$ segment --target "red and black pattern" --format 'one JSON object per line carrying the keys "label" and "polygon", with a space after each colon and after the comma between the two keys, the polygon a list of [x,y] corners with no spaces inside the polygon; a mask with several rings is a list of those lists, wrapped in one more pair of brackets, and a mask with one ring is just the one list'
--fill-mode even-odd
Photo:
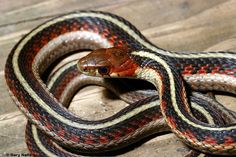
{"label": "red and black pattern", "polygon": [[[113,41],[114,37],[116,38],[115,43],[111,43],[115,46],[126,45],[132,45],[135,41],[132,37],[128,37],[127,33],[123,31],[119,31],[122,30],[114,24],[108,21],[102,19],[90,17],[80,17],[82,18],[70,19],[56,23],[46,28],[39,32],[28,41],[24,46],[19,55],[18,62],[20,72],[31,88],[35,91],[37,91],[37,95],[56,112],[67,119],[71,120],[73,122],[78,122],[82,124],[96,124],[105,122],[106,121],[96,122],[89,122],[81,119],[70,113],[63,108],[58,106],[58,102],[55,101],[43,87],[37,79],[34,74],[32,67],[34,63],[34,59],[42,47],[48,43],[48,42],[57,37],[68,32],[71,32],[81,30],[91,31],[89,32],[97,33],[106,38],[110,41]],[[6,66],[6,76],[7,83],[11,91],[16,98],[25,109],[34,117],[34,121],[40,121],[42,126],[46,127],[50,132],[54,132],[58,136],[64,141],[68,141],[76,143],[80,143],[84,141],[81,135],[81,132],[83,135],[90,134],[91,130],[86,130],[74,128],[62,123],[61,122],[38,105],[37,103],[31,96],[24,88],[21,83],[15,75],[13,68],[12,61],[13,56],[18,45],[16,45],[13,49],[8,58]],[[88,136],[86,141],[93,141],[92,136]],[[18,43],[20,44],[24,38]],[[70,140],[75,139],[77,140]]]}
{"label": "red and black pattern", "polygon": [[[79,78],[82,75],[78,73],[78,71],[76,65],[71,65],[71,67],[70,67],[65,70],[58,76],[53,85],[50,89],[50,92],[55,95],[55,97],[59,100],[61,95],[63,92],[66,86],[77,77]],[[37,131],[39,140],[40,140],[44,147],[52,153],[57,155],[58,156],[76,156],[76,154],[71,154],[71,152],[66,151],[66,150],[58,145],[55,145],[55,144],[51,138],[46,135],[44,135],[42,131],[38,130]],[[201,98],[197,97],[191,97],[191,101],[197,103],[201,106],[202,106],[212,114],[210,115],[214,118],[214,123],[221,126],[225,124],[225,121],[221,121],[227,117],[220,117],[216,115],[220,115],[219,111],[214,108],[212,108],[208,101],[204,100],[205,97]],[[26,139],[28,147],[30,151],[33,156],[39,156],[45,153],[42,151],[35,142],[33,135],[31,126],[30,122],[28,122],[26,130]],[[110,140],[118,140],[122,137],[126,136],[120,132],[115,133],[109,132],[109,136],[104,135],[100,138],[100,142],[104,142]],[[76,83],[75,88],[73,93],[78,90],[82,87],[88,84],[92,84],[87,80],[79,79],[76,80],[79,80],[73,83]],[[194,109],[193,108],[193,113],[196,118],[204,122],[208,123],[207,119],[206,119],[205,115]],[[148,122],[145,122],[146,117],[142,114],[146,114],[147,113],[143,113],[139,115],[141,116],[142,121],[132,122],[132,124],[137,123],[135,124],[139,124],[137,128],[140,128]],[[109,83],[110,86],[103,84],[105,86],[112,89],[120,87],[123,87],[119,85],[121,84],[112,84]],[[141,100],[140,99],[140,104],[142,103],[146,103],[151,100],[155,100],[154,97],[153,98],[149,98]],[[86,143],[90,143],[91,145],[95,144],[91,139],[90,141],[86,141]],[[99,82],[92,81],[92,83],[100,85],[102,84]],[[162,116],[159,111],[158,114],[159,114],[157,118],[162,118]],[[128,130],[133,132],[135,130],[130,128]],[[195,153],[191,152],[192,153],[190,153],[193,157]],[[158,95],[155,95],[156,99],[158,99]],[[160,112],[160,109],[158,105],[157,108]],[[64,106],[68,106],[67,104],[63,104]],[[126,108],[122,110],[130,110]],[[134,141],[139,140],[141,139],[137,139],[132,142],[136,142]],[[129,139],[126,143],[130,143]],[[150,135],[151,131],[148,135],[147,133],[146,136]],[[111,86],[115,86],[113,85],[117,86],[111,88]],[[132,91],[135,89],[129,89]],[[227,119],[226,123],[228,123]],[[118,79],[116,82],[117,83]],[[57,95],[54,94],[56,93]],[[47,126],[50,127],[52,126]],[[126,130],[121,130],[124,131]]]}
{"label": "red and black pattern", "polygon": [[[32,93],[29,93],[27,89],[26,84],[34,91],[37,97],[55,112],[73,123],[77,123],[89,125],[93,125],[102,124],[110,121],[126,113],[141,104],[139,103],[131,106],[111,117],[100,121],[88,121],[80,118],[69,112],[59,104],[59,102],[51,96],[38,79],[36,73],[41,74],[41,69],[34,69],[34,67],[38,67],[35,62],[36,55],[39,55],[41,49],[51,41],[69,32],[84,31],[90,32],[100,36],[108,41],[112,46],[119,47],[127,47],[137,50],[145,48],[145,46],[139,43],[139,41],[130,35],[124,30],[114,23],[99,17],[85,16],[75,18],[71,18],[59,21],[37,32],[37,30],[48,23],[47,22],[39,26],[33,30],[22,39],[19,42],[13,49],[9,55],[5,68],[5,76],[7,84],[18,106],[25,114],[30,121],[35,124],[37,123],[39,128],[49,135],[57,136],[56,141],[62,141],[66,144],[72,143],[71,147],[81,148],[85,151],[87,146],[102,144],[103,148],[110,147],[109,144],[134,133],[137,129],[141,128],[151,122],[160,118],[160,111],[157,107],[151,108],[140,113],[131,118],[121,122],[117,125],[100,129],[85,129],[73,127],[64,123],[59,119],[52,115],[35,100]],[[198,60],[192,61],[192,59],[182,59],[184,60],[169,57],[167,62],[174,62],[184,75],[196,73],[223,73],[235,77],[235,60],[230,58],[226,60],[223,58],[210,60],[216,64],[212,66],[207,65],[208,61],[209,60],[201,58]],[[119,21],[130,28],[143,40],[153,46],[134,26],[124,19],[120,17],[111,14],[99,12],[76,12],[70,14],[94,13],[111,17]],[[188,125],[183,123],[183,126],[174,120],[180,118],[176,115],[172,116],[173,112],[169,106],[172,102],[164,101],[162,103],[163,108],[166,108],[166,114],[170,122],[178,129]],[[220,137],[222,141],[216,141],[217,144],[235,142],[235,136],[229,136],[233,133],[229,131],[219,136],[217,132],[212,133],[212,139]],[[189,130],[180,130],[193,135],[198,141],[203,141],[205,137],[198,136],[196,130],[190,126]],[[65,52],[62,54],[55,54],[55,58],[48,58],[47,63],[52,64],[56,59],[70,52]],[[24,44],[22,50],[21,48],[17,59],[17,63],[13,63],[13,59],[21,43]],[[31,34],[36,31],[36,34],[30,39],[24,43],[23,43]],[[151,63],[153,64],[147,65],[153,68],[157,68],[155,62]],[[180,94],[177,99],[178,103],[183,101]],[[16,70],[13,64],[19,66],[19,74]],[[184,107],[180,107],[184,114],[187,109]],[[182,83],[176,84],[177,88],[182,87]],[[167,78],[165,73],[161,75],[163,79]],[[164,88],[167,88],[166,93],[168,90],[168,80]],[[182,78],[177,73],[176,75],[177,79]],[[100,151],[97,146],[93,149]],[[57,19],[63,19],[64,16],[56,18]],[[25,82],[18,78],[21,77],[25,80]],[[127,140],[120,143],[126,144]],[[169,100],[165,96],[163,100]],[[148,99],[146,103],[153,100]],[[85,49],[91,47],[82,47]],[[158,69],[164,71],[166,69]]]}
{"label": "red and black pattern", "polygon": [[[197,127],[193,127],[193,125],[188,123],[178,114],[173,106],[174,102],[170,99],[171,95],[171,85],[168,73],[164,66],[154,59],[136,56],[131,54],[130,57],[132,58],[133,62],[137,64],[141,67],[155,70],[161,78],[163,82],[161,93],[160,92],[162,101],[161,104],[162,112],[166,117],[167,121],[171,127],[173,132],[174,132],[189,145],[201,150],[205,151],[209,151],[214,154],[216,150],[220,154],[232,154],[236,153],[233,145],[236,141],[236,130],[232,129],[218,130],[200,129]],[[158,55],[169,65],[169,67],[174,78],[173,78],[176,91],[175,92],[176,96],[175,96],[178,107],[181,113],[185,117],[194,124],[206,127],[213,128],[221,128],[217,125],[211,125],[202,122],[192,117],[186,108],[186,102],[183,98],[182,93],[185,93],[184,84],[183,80],[176,68],[175,62],[172,61],[172,58]],[[210,60],[210,58],[200,58],[195,60],[196,64],[192,64],[195,69],[191,74],[197,73],[201,69],[199,65],[206,66],[210,61],[216,63],[209,65],[208,72],[210,73],[215,72],[213,73],[225,74],[234,77],[235,73],[234,68],[235,70],[236,64],[235,59],[231,58],[219,58]],[[207,145],[211,145],[214,147],[220,147],[221,144],[226,146],[232,145],[232,148],[227,150],[227,153],[223,151],[224,146],[223,145],[221,150],[210,149]],[[194,144],[202,142],[204,144],[198,146],[198,148],[191,142],[185,139],[187,138],[194,141]],[[216,65],[222,65],[220,71],[214,71]],[[185,61],[188,65],[191,59],[180,59],[180,61]],[[156,54],[156,53],[149,50],[149,53]],[[148,79],[147,77],[143,79]],[[231,126],[227,126],[226,128]]]}

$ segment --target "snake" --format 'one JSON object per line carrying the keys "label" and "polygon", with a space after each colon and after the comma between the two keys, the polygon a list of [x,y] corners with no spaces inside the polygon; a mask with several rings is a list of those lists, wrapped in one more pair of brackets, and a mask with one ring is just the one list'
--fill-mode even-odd
{"label": "snake", "polygon": [[[182,77],[191,88],[197,90],[217,90],[224,91],[235,94],[235,74],[236,76],[235,56],[235,52],[196,52],[184,53],[172,52],[159,48],[146,39],[135,26],[123,18],[113,14],[99,11],[77,11],[54,18],[40,25],[28,33],[17,43],[8,56],[5,67],[5,78],[12,98],[18,107],[32,124],[62,145],[76,150],[79,149],[85,152],[105,150],[125,142],[129,138],[143,136],[151,127],[159,117],[158,104],[154,101],[146,105],[142,105],[133,110],[132,114],[128,114],[127,110],[111,118],[95,121],[91,121],[85,120],[68,111],[61,104],[47,88],[41,77],[48,67],[59,58],[76,50],[81,50],[86,49],[95,50],[101,48],[120,47],[114,50],[119,52],[115,59],[120,56],[122,61],[127,61],[125,66],[112,73],[117,76],[118,72],[126,67],[131,69],[123,71],[122,75],[130,77],[132,74],[148,80],[158,87],[163,87],[163,90],[159,90],[161,101],[161,107],[163,115],[173,132],[187,144],[201,151],[213,154],[235,154],[235,125],[221,127],[213,126],[199,122],[191,116],[189,109]],[[136,50],[126,54],[119,50],[122,48]],[[107,72],[107,67],[103,65],[99,70],[101,72]],[[87,68],[82,68],[80,63],[79,69],[83,72],[87,74]],[[96,65],[92,64],[89,74],[91,74],[93,68],[97,69]],[[164,87],[167,87],[166,91],[170,97],[166,98]],[[96,60],[90,58],[91,63],[96,63]],[[156,64],[160,65],[160,69],[156,69]],[[101,53],[96,57],[101,58]],[[162,79],[166,81],[164,86]],[[170,112],[175,115],[169,115]],[[89,63],[85,65],[89,67]]]}
{"label": "snake", "polygon": [[[159,98],[155,90],[139,90],[132,86],[127,84],[122,79],[122,82],[118,80],[109,80],[97,77],[91,77],[81,74],[77,69],[77,61],[72,61],[63,66],[58,70],[51,75],[47,82],[47,86],[52,94],[67,108],[75,92],[81,88],[85,86],[93,84],[98,85],[104,87],[108,89],[114,93],[124,101],[132,105],[134,103],[143,103],[154,100],[153,96]],[[229,123],[235,122],[236,117],[235,113],[228,110],[223,106],[214,100],[199,93],[194,93],[191,99],[191,106],[194,110],[193,111],[194,116],[201,120],[201,121],[213,124],[223,125]],[[57,144],[47,136],[41,131],[36,129],[37,128],[28,121],[26,128],[26,142],[29,150],[32,156],[78,156],[78,154],[74,154],[65,149]],[[159,124],[155,126],[155,130],[158,130],[158,132],[169,130],[169,128],[164,121],[162,116],[160,112],[160,117]],[[204,156],[200,152],[190,151],[184,155],[185,157]],[[148,101],[144,100],[148,98]],[[132,110],[128,111],[132,113]]]}

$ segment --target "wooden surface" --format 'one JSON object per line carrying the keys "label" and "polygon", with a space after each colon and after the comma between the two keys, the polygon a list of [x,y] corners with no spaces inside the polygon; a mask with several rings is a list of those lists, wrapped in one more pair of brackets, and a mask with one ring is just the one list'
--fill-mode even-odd
{"label": "wooden surface", "polygon": [[[15,106],[8,94],[4,78],[4,67],[7,56],[12,48],[21,37],[39,24],[57,15],[77,10],[99,10],[111,12],[121,16],[125,18],[135,25],[145,36],[155,44],[165,49],[177,51],[229,50],[236,51],[236,0],[174,0],[118,0],[114,1],[108,0],[101,0],[97,1],[91,0],[81,0],[77,1],[71,0],[0,0],[0,89],[0,157],[3,152],[10,153],[27,153],[27,149],[24,140],[24,131],[26,121],[24,117]],[[73,104],[85,104],[80,106],[81,114],[88,117],[84,118],[98,119],[103,117],[99,116],[105,114],[109,115],[116,112],[126,104],[118,100],[114,102],[104,97],[103,93],[104,89],[93,86],[85,89],[78,94],[74,99]],[[167,157],[172,156],[181,156],[188,150],[172,134],[168,134],[150,140],[138,147],[120,154],[120,156],[163,156]],[[222,96],[218,96],[219,100],[235,109],[235,98]],[[89,105],[84,105],[95,97],[97,98],[97,103]],[[91,107],[95,110],[91,112]]]}

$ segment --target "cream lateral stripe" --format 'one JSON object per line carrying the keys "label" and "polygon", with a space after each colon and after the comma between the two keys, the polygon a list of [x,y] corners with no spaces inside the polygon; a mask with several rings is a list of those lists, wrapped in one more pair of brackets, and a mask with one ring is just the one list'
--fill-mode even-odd
{"label": "cream lateral stripe", "polygon": [[[13,57],[13,66],[15,71],[16,71],[15,73],[18,79],[22,84],[22,85],[27,92],[30,93],[30,94],[37,103],[51,115],[62,122],[70,126],[79,128],[80,129],[98,129],[108,127],[114,125],[131,117],[145,110],[153,107],[158,105],[158,103],[152,103],[149,105],[143,105],[138,108],[135,109],[125,115],[123,115],[120,117],[112,121],[101,124],[93,125],[95,124],[88,125],[90,124],[82,124],[74,122],[64,117],[57,113],[48,106],[32,89],[23,77],[20,72],[17,60],[18,56],[16,54],[18,53],[19,56],[19,51],[18,49],[22,46],[22,42],[17,49],[16,48],[15,54]],[[23,112],[25,112],[24,109]],[[27,113],[26,114],[27,116]]]}
{"label": "cream lateral stripe", "polygon": [[209,113],[206,109],[205,111],[205,108],[195,103],[191,103],[191,107],[193,108],[204,115],[207,120],[209,124],[215,124],[213,118]]}
{"label": "cream lateral stripe", "polygon": [[49,82],[48,87],[50,89],[51,89],[53,85],[58,78],[61,74],[61,73],[65,71],[73,66],[75,66],[77,63],[77,61],[73,61],[69,63],[66,65],[62,67],[64,68],[60,68],[51,79]]}
{"label": "cream lateral stripe", "polygon": [[[17,78],[19,79],[22,84],[22,85],[27,92],[32,94],[30,94],[33,98],[39,105],[40,106],[46,110],[49,114],[53,116],[57,119],[70,126],[79,128],[80,129],[98,129],[108,127],[114,125],[131,117],[141,112],[158,105],[160,103],[153,102],[149,104],[151,105],[143,105],[133,110],[125,115],[123,115],[120,117],[112,121],[101,124],[82,124],[74,122],[64,117],[57,113],[53,110],[39,97],[38,96],[27,83],[19,72],[19,68],[17,63],[17,59],[14,54],[13,62],[14,68],[14,69],[18,70],[18,73],[16,73]],[[20,78],[17,74],[21,75],[21,77]]]}
{"label": "cream lateral stripe", "polygon": [[[78,47],[83,49],[84,47],[82,46],[84,43],[84,41],[94,41],[94,43],[93,44],[89,43],[91,47],[86,47],[86,48],[90,49],[94,49],[92,47],[94,45],[99,45],[99,47],[107,48],[112,46],[107,39],[104,38],[100,35],[93,32],[85,31],[72,31],[74,32],[70,32],[60,35],[59,37],[55,38],[50,41],[45,45],[40,50],[36,56],[34,60],[35,60],[33,64],[33,70],[34,68],[36,69],[38,65],[37,63],[42,61],[48,53],[51,55],[58,55],[55,53],[57,53],[61,54],[63,52],[58,52],[58,46],[63,45],[66,43],[73,41],[77,41],[75,45],[79,45]],[[69,48],[72,44],[69,46],[68,46]],[[67,45],[69,45],[68,43]],[[56,52],[55,51],[56,49]]]}
{"label": "cream lateral stripe", "polygon": [[145,51],[135,51],[131,53],[134,55],[136,55],[142,57],[146,57],[156,61],[162,65],[166,70],[168,74],[170,83],[171,99],[171,100],[173,104],[174,109],[178,116],[182,118],[181,119],[190,125],[191,125],[198,128],[207,130],[222,131],[227,130],[236,129],[236,126],[223,127],[219,128],[209,127],[199,125],[195,123],[194,123],[185,117],[184,114],[182,114],[177,104],[176,100],[176,96],[175,83],[174,78],[172,74],[171,70],[165,61],[156,55]]}
{"label": "cream lateral stripe", "polygon": [[235,58],[236,60],[236,56],[229,54],[222,54],[218,53],[210,54],[190,54],[192,55],[186,54],[178,54],[166,51],[164,51],[153,46],[148,43],[142,39],[131,29],[126,25],[118,20],[109,16],[103,14],[93,13],[81,13],[79,14],[73,14],[65,16],[66,19],[70,19],[71,18],[87,16],[91,17],[95,17],[99,18],[104,19],[113,23],[117,25],[121,28],[131,36],[133,37],[142,44],[148,48],[149,48],[154,51],[163,55],[166,55],[174,57],[192,58],[201,58],[199,57],[206,58],[212,57],[215,58],[219,57],[226,58]]}
{"label": "cream lateral stripe", "polygon": [[205,155],[207,155],[202,153],[197,156],[199,157],[205,157]]}
{"label": "cream lateral stripe", "polygon": [[51,152],[46,148],[44,147],[40,140],[38,136],[37,129],[35,126],[36,125],[31,125],[32,132],[33,136],[34,139],[36,144],[41,151],[42,149],[42,153],[43,151],[47,156],[52,157],[58,157],[56,155]]}
{"label": "cream lateral stripe", "polygon": [[[51,89],[51,88],[55,82],[63,72],[72,67],[76,65],[77,65],[77,61],[72,61],[65,66],[62,66],[64,67],[59,69],[61,70],[58,70],[49,82],[48,88]],[[191,107],[193,108],[204,115],[207,120],[209,124],[214,124],[214,122],[213,117],[209,114],[207,110],[205,110],[205,108],[197,104],[198,103],[191,102]],[[65,89],[64,88],[65,92],[63,92],[61,100],[65,99],[65,96],[67,96],[63,93],[69,93],[66,91],[70,89],[73,88],[73,83],[70,83]],[[78,81],[75,80],[71,80],[76,82]],[[158,101],[157,103],[159,103]]]}
{"label": "cream lateral stripe", "polygon": [[[200,57],[206,58],[211,57],[215,58],[219,57],[226,58],[232,58],[236,59],[236,56],[231,54],[225,54],[227,53],[222,54],[218,53],[210,54],[190,54],[192,55],[186,54],[177,54],[175,53],[162,50],[155,47],[146,42],[138,36],[135,32],[122,22],[110,16],[102,14],[96,13],[85,13],[81,12],[83,13],[74,13],[63,16],[52,20],[48,22],[41,26],[31,33],[32,34],[34,34],[30,36],[30,38],[34,35],[38,32],[47,27],[58,22],[60,22],[67,19],[83,17],[87,16],[90,17],[95,17],[99,18],[104,19],[113,23],[117,25],[121,28],[131,36],[135,38],[138,41],[145,46],[158,53],[169,56],[183,58],[202,58]],[[34,33],[35,31],[36,33]]]}
{"label": "cream lateral stripe", "polygon": [[70,92],[72,88],[76,88],[75,87],[74,83],[75,85],[76,83],[77,82],[81,79],[77,77],[72,80],[71,81],[65,88],[61,95],[60,102],[63,102],[63,104],[68,102],[63,101],[67,99],[65,98],[69,98],[68,97],[69,90]]}
{"label": "cream lateral stripe", "polygon": [[[14,71],[17,78],[21,83],[24,88],[37,103],[51,115],[62,122],[70,126],[76,127],[82,129],[98,129],[108,127],[113,125],[119,123],[119,122],[131,117],[136,114],[141,112],[149,108],[156,106],[156,104],[154,103],[149,104],[151,105],[144,105],[138,108],[137,108],[131,112],[118,118],[119,119],[114,119],[113,121],[101,124],[94,125],[90,124],[82,124],[74,122],[64,117],[57,113],[48,106],[35,92],[30,86],[21,74],[19,67],[18,62],[19,55],[24,45],[36,34],[43,29],[53,24],[53,23],[65,20],[65,18],[57,18],[59,19],[52,20],[45,24],[40,26],[40,27],[33,31],[24,38],[19,44],[14,53],[12,62]],[[72,16],[71,19],[73,14],[68,17]],[[81,14],[77,14],[80,15],[81,17]],[[24,109],[23,112],[25,112]],[[28,115],[27,112],[26,115]]]}
{"label": "cream lateral stripe", "polygon": [[219,53],[209,54],[190,54],[192,55],[186,54],[178,54],[162,50],[155,47],[151,45],[142,39],[131,29],[126,25],[122,22],[116,19],[106,15],[97,13],[77,13],[73,14],[66,15],[62,17],[49,22],[48,25],[49,26],[54,23],[59,22],[63,20],[73,18],[80,17],[84,17],[86,16],[91,17],[95,17],[99,18],[104,19],[113,23],[117,25],[121,28],[131,36],[133,37],[142,44],[148,48],[161,54],[164,55],[175,57],[184,58],[207,58],[211,57],[215,58],[219,57],[224,58],[232,58],[236,59],[236,56],[229,54],[224,53],[224,54]]}
{"label": "cream lateral stripe", "polygon": [[[44,102],[42,100],[32,89],[27,82],[23,77],[19,69],[18,60],[19,55],[24,45],[35,35],[43,29],[57,22],[63,21],[63,20],[77,17],[88,16],[99,17],[105,19],[106,19],[124,27],[125,27],[125,29],[129,34],[133,32],[135,37],[136,36],[138,35],[134,33],[134,32],[128,29],[127,30],[128,26],[125,25],[117,20],[110,17],[111,16],[106,16],[102,14],[88,13],[82,13],[78,14],[72,14],[62,17],[58,18],[48,22],[34,30],[23,39],[16,49],[14,53],[12,62],[15,74],[17,78],[21,83],[24,88],[34,99],[40,106],[46,110],[52,115],[63,122],[74,127],[92,129],[96,129],[101,128],[112,125],[112,122],[110,122],[111,124],[110,125],[106,123],[104,125],[100,124],[92,126],[92,125],[81,124],[74,122],[71,121],[65,118],[54,111]],[[136,39],[138,40],[142,39],[140,37]],[[226,54],[225,54],[220,54],[223,55],[225,58]],[[213,57],[219,57],[217,55]],[[160,51],[158,48],[158,52]],[[165,54],[167,54],[166,51]],[[206,56],[209,57],[209,55]],[[142,41],[145,43],[143,40]],[[191,58],[193,57],[192,55]]]}

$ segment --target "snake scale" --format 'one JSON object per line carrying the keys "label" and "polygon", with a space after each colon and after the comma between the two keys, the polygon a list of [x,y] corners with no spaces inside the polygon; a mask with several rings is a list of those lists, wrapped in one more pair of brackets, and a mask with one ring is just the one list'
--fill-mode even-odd
{"label": "snake scale", "polygon": [[[109,13],[90,11],[80,11],[64,15],[53,19],[35,28],[18,42],[9,55],[5,67],[5,77],[11,96],[19,108],[26,116],[29,120],[45,133],[61,144],[72,149],[79,149],[85,152],[106,150],[123,143],[126,143],[127,139],[143,136],[160,117],[159,105],[154,101],[152,101],[146,105],[137,104],[131,111],[127,110],[109,118],[103,120],[93,121],[84,120],[73,114],[67,111],[48,89],[41,79],[42,75],[49,66],[60,57],[77,50],[89,49],[94,51],[86,57],[81,59],[78,66],[81,72],[91,75],[110,77],[134,77],[144,79],[149,81],[155,85],[159,91],[160,97],[161,110],[167,123],[175,134],[187,144],[198,150],[208,153],[217,154],[225,154],[230,155],[236,153],[236,126],[232,124],[228,126],[217,126],[200,122],[192,117],[186,94],[184,80],[193,90],[215,90],[227,92],[235,94],[236,78],[236,56],[235,52],[195,52],[186,53],[170,52],[155,46],[142,35],[134,26],[124,19],[120,17]],[[111,48],[109,49],[98,49],[100,48]]]}

